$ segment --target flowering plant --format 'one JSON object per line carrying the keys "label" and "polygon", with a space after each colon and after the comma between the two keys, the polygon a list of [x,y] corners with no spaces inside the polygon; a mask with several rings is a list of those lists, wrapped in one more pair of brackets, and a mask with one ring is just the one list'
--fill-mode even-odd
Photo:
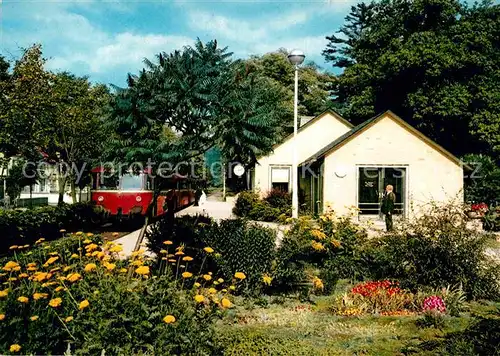
{"label": "flowering plant", "polygon": [[424,312],[430,312],[434,311],[435,312],[444,313],[446,312],[446,308],[444,300],[441,297],[437,296],[431,296],[424,299],[422,308]]}

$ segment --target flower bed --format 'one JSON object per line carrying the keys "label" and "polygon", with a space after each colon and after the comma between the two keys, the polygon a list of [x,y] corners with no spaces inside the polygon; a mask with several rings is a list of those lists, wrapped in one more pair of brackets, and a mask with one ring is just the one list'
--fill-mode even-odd
{"label": "flower bed", "polygon": [[[103,349],[110,354],[210,354],[216,352],[212,340],[214,318],[232,305],[231,291],[237,289],[240,281],[247,277],[241,272],[226,282],[214,276],[207,280],[190,267],[193,259],[184,252],[182,246],[165,245],[165,259],[159,268],[153,268],[150,261],[144,256],[144,250],[134,252],[130,259],[120,261],[121,246],[110,242],[102,243],[99,237],[91,234],[78,233],[51,243],[39,239],[34,247],[28,247],[21,251],[15,250],[12,258],[0,260],[2,271],[0,279],[4,286],[0,293],[0,353],[45,354],[62,354],[69,348],[73,354],[100,354]],[[172,274],[166,264],[174,264],[176,273]],[[214,253],[207,246],[205,253]]]}

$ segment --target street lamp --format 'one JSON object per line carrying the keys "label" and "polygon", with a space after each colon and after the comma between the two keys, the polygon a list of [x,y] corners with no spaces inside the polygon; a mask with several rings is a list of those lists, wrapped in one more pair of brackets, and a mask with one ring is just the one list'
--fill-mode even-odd
{"label": "street lamp", "polygon": [[288,56],[290,62],[295,68],[294,102],[294,132],[292,148],[293,150],[292,173],[292,218],[298,218],[298,177],[297,146],[297,142],[298,114],[298,69],[299,65],[303,63],[305,56],[301,50],[295,49],[290,52]]}

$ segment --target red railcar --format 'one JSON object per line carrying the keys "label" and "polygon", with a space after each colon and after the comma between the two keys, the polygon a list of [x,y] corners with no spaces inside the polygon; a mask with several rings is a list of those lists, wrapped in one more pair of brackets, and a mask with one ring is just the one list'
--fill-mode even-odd
{"label": "red railcar", "polygon": [[91,194],[91,200],[97,205],[102,207],[109,215],[119,217],[129,217],[141,215],[145,215],[150,204],[153,198],[154,185],[159,183],[158,180],[162,179],[162,190],[153,211],[154,216],[165,214],[167,207],[171,207],[175,211],[187,206],[194,202],[195,194],[192,181],[181,176],[177,175],[170,178],[154,178],[145,173],[133,174],[129,173],[117,176],[108,177],[102,168],[97,168],[92,171],[93,180]]}

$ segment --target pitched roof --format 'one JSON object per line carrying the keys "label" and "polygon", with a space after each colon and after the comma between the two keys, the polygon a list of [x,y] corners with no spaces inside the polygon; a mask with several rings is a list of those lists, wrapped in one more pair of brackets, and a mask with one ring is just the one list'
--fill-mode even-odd
{"label": "pitched roof", "polygon": [[[322,117],[327,114],[330,114],[338,120],[347,126],[351,128],[355,127],[350,122],[343,118],[338,113],[331,109],[327,109],[304,124],[297,129],[297,133],[301,132],[303,130],[316,122]],[[274,146],[275,148],[282,144],[286,141],[292,138],[293,138],[293,133],[289,135],[282,141]]]}
{"label": "pitched roof", "polygon": [[308,163],[311,163],[325,156],[332,151],[338,148],[363,132],[364,131],[375,124],[383,118],[389,116],[398,123],[423,141],[425,142],[451,160],[461,166],[463,165],[462,161],[451,153],[439,145],[409,124],[391,111],[389,110],[377,115],[354,127],[349,131],[332,142],[301,163],[301,165]]}

